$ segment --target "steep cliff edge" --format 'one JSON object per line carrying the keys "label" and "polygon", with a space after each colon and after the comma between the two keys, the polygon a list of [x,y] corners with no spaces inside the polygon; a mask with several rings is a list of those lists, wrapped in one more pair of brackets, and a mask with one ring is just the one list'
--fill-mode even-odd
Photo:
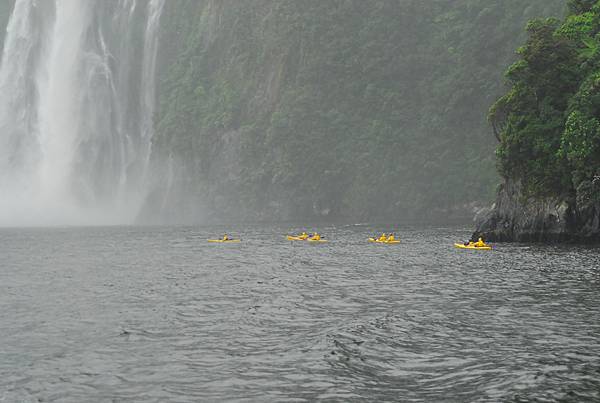
{"label": "steep cliff edge", "polygon": [[479,220],[474,237],[482,236],[491,241],[561,242],[565,241],[600,242],[600,4],[587,0],[573,0],[569,2],[570,13],[564,21],[552,19],[531,21],[528,27],[529,38],[525,46],[519,49],[520,59],[508,69],[507,76],[510,86],[506,95],[499,99],[490,112],[490,118],[500,142],[497,152],[499,170],[504,179],[493,208]]}
{"label": "steep cliff edge", "polygon": [[474,240],[480,237],[492,242],[545,242],[549,243],[564,242],[600,242],[600,200],[596,200],[600,192],[600,179],[580,184],[576,197],[564,197],[528,198],[522,195],[522,187],[518,182],[508,181],[501,186],[496,202],[488,212],[482,213],[473,236]]}
{"label": "steep cliff edge", "polygon": [[563,200],[556,198],[550,198],[539,200],[525,198],[520,191],[522,187],[519,182],[508,181],[500,187],[496,202],[487,214],[483,214],[475,232],[473,238],[483,237],[486,241],[497,242],[516,241],[521,242],[562,241],[571,238],[575,219],[574,210],[568,200]]}
{"label": "steep cliff edge", "polygon": [[494,139],[487,133],[485,110],[501,92],[500,71],[514,59],[514,46],[522,40],[525,21],[539,15],[562,15],[564,0],[485,0],[433,1],[411,0],[385,1],[333,1],[309,0],[287,1],[182,0],[166,3],[161,22],[162,30],[158,74],[159,88],[152,162],[156,184],[138,221],[275,220],[341,219],[356,220],[443,219],[474,203],[488,203],[497,179],[493,158]]}

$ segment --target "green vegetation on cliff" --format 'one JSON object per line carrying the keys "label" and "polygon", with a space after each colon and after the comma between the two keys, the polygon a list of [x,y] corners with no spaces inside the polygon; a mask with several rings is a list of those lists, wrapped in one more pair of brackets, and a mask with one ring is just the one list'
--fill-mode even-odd
{"label": "green vegetation on cliff", "polygon": [[[300,218],[323,215],[361,219],[421,217],[447,214],[474,201],[490,201],[497,178],[494,169],[493,148],[497,145],[485,119],[485,112],[502,91],[500,71],[512,62],[526,21],[539,16],[561,16],[564,4],[561,0],[459,0],[455,1],[389,0],[268,0],[240,1],[185,0],[167,3],[162,21],[163,35],[155,152],[174,161],[168,181],[181,200],[172,202],[180,210],[204,209],[227,217]],[[511,69],[510,77],[514,82],[524,75],[536,75],[539,88],[558,77],[563,83],[549,94],[533,95],[554,98],[576,90],[568,59],[577,50],[559,41],[550,63],[565,63],[565,68],[556,73]],[[542,41],[558,26],[556,20],[532,24],[528,30]],[[534,129],[560,131],[561,122],[541,116]],[[565,105],[557,101],[539,104],[539,108],[550,115]],[[503,131],[503,149],[508,149],[509,132]],[[512,101],[507,99],[499,110],[506,111]],[[564,145],[567,156],[576,152]],[[561,148],[559,139],[549,147]],[[588,22],[572,23],[574,29]],[[504,159],[514,158],[508,150]]]}
{"label": "green vegetation on cliff", "polygon": [[587,0],[569,0],[569,15],[562,21],[555,19],[539,19],[531,21],[528,26],[529,40],[519,51],[520,59],[511,66],[506,74],[510,85],[509,91],[497,101],[490,111],[490,118],[501,141],[497,152],[500,171],[505,178],[519,181],[522,185],[526,196],[577,199],[579,209],[582,201],[594,201],[598,192],[593,190],[600,172],[600,2]]}

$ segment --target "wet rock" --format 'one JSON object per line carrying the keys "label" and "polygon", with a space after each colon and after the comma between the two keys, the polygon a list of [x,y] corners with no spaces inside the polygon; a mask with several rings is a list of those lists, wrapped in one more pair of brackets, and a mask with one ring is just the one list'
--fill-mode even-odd
{"label": "wet rock", "polygon": [[596,185],[591,181],[581,184],[573,195],[562,197],[554,197],[538,198],[526,197],[523,193],[521,184],[517,181],[507,180],[499,190],[496,202],[488,212],[479,215],[473,238],[482,237],[489,242],[544,242],[548,243],[573,241],[578,242],[600,242],[600,182],[596,190]]}

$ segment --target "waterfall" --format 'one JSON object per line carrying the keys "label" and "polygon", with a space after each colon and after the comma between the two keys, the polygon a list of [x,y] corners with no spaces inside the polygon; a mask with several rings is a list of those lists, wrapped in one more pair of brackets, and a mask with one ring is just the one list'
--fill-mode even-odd
{"label": "waterfall", "polygon": [[95,224],[132,223],[145,195],[146,179],[151,149],[155,95],[155,75],[158,46],[159,21],[166,0],[17,0],[8,25],[0,70],[0,225]]}
{"label": "waterfall", "polygon": [[143,177],[145,182],[151,153],[151,143],[154,132],[154,123],[153,121],[156,98],[155,89],[156,65],[158,50],[158,26],[161,14],[166,0],[151,0],[148,7],[148,15],[146,27],[142,79],[142,104],[141,133],[144,145],[143,152],[144,163],[143,166]]}

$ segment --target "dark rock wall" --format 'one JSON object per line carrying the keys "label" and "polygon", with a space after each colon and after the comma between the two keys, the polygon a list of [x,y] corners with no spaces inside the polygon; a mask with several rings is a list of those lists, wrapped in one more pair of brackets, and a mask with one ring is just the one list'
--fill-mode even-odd
{"label": "dark rock wall", "polygon": [[490,211],[479,219],[473,238],[483,237],[486,241],[495,242],[588,242],[595,243],[600,241],[600,202],[593,197],[600,192],[600,180],[591,181],[579,186],[575,195],[570,195],[559,198],[554,197],[542,198],[529,198],[523,195],[522,188],[518,181],[507,180],[500,188],[496,202]]}

